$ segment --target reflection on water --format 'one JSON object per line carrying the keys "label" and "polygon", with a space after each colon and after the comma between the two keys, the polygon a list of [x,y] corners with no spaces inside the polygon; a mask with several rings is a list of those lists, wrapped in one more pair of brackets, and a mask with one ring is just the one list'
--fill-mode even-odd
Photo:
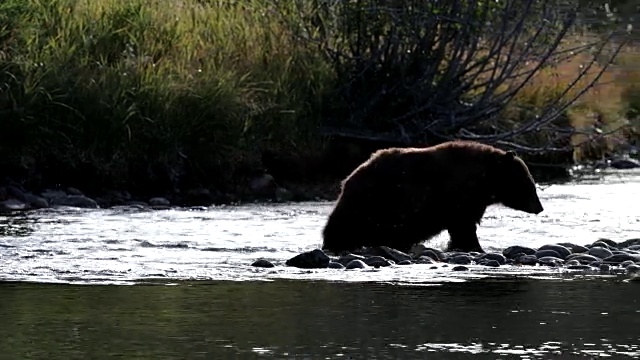
{"label": "reflection on water", "polygon": [[0,315],[3,325],[0,329],[0,346],[3,358],[92,359],[118,357],[144,359],[221,359],[228,358],[365,359],[436,358],[453,359],[474,357],[481,359],[512,358],[520,359],[589,358],[605,355],[631,359],[640,357],[640,336],[637,330],[640,325],[640,284],[601,280],[559,281],[513,280],[476,281],[430,286],[398,286],[376,283],[339,283],[278,280],[273,282],[189,282],[173,286],[84,286],[5,283],[0,286]]}

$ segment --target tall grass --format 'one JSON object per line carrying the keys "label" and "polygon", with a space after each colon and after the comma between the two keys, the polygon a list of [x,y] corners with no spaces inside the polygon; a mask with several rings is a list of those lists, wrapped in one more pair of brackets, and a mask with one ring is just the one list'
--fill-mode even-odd
{"label": "tall grass", "polygon": [[[262,0],[227,1],[177,0],[5,0],[0,5],[0,153],[0,166],[6,173],[33,172],[28,178],[39,184],[52,181],[98,188],[122,186],[134,190],[156,191],[169,188],[203,185],[233,190],[238,180],[260,166],[260,153],[264,150],[294,153],[319,151],[320,143],[316,129],[321,119],[324,94],[334,86],[335,71],[326,56],[311,44],[297,41],[288,31],[282,16],[297,16],[288,3]],[[587,127],[592,112],[598,112],[612,126],[630,118],[640,111],[640,88],[623,80],[640,77],[640,69],[633,68],[629,57],[626,65],[622,64],[566,114],[576,128]],[[574,72],[579,60],[539,74],[522,92],[516,102],[542,105],[563,80],[561,74]]]}
{"label": "tall grass", "polygon": [[320,105],[318,95],[331,77],[320,57],[291,41],[284,28],[269,13],[275,11],[263,1],[253,0],[239,2],[213,1],[206,3],[193,0],[175,1],[151,0],[16,0],[2,6],[20,10],[3,44],[8,53],[2,59],[3,79],[7,92],[0,104],[12,116],[2,121],[3,152],[19,153],[40,163],[67,170],[89,171],[97,179],[175,182],[179,178],[210,180],[218,185],[228,184],[244,164],[257,164],[260,149],[266,147],[294,150],[301,141],[308,142],[317,119],[313,116]]}

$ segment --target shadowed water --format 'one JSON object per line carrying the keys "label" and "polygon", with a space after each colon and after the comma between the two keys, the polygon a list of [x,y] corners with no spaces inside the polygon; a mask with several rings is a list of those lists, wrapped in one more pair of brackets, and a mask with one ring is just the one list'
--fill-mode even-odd
{"label": "shadowed water", "polygon": [[4,283],[0,288],[0,315],[3,325],[0,329],[0,345],[4,359],[87,359],[118,358],[155,359],[236,359],[267,358],[290,359],[393,359],[416,358],[441,359],[511,359],[597,358],[607,356],[616,359],[640,358],[640,336],[637,330],[640,325],[640,284],[609,280],[541,281],[522,279],[510,280],[475,281],[429,286],[398,286],[376,283],[340,283],[279,280],[274,282],[203,282],[182,284],[178,286],[83,286]]}

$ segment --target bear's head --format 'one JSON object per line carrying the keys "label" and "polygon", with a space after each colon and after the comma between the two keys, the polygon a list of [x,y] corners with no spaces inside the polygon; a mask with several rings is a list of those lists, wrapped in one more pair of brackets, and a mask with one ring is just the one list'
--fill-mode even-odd
{"label": "bear's head", "polygon": [[514,151],[509,151],[499,156],[498,165],[494,176],[495,182],[495,191],[496,201],[510,208],[532,214],[538,214],[544,210],[537,193],[535,182],[523,160],[518,157]]}

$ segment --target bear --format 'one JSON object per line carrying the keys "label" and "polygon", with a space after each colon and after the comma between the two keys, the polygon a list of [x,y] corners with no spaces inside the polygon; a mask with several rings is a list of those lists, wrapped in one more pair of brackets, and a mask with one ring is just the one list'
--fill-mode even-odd
{"label": "bear", "polygon": [[446,251],[484,252],[479,242],[476,231],[488,206],[498,204],[530,214],[540,214],[544,209],[538,196],[535,182],[526,164],[515,152],[503,150],[480,142],[464,140],[453,140],[429,147],[394,147],[376,151],[341,182],[341,191],[322,231],[323,242],[322,249],[337,254],[353,251],[362,247],[386,246],[408,253],[413,246],[431,238],[444,231],[448,230],[449,240]]}

